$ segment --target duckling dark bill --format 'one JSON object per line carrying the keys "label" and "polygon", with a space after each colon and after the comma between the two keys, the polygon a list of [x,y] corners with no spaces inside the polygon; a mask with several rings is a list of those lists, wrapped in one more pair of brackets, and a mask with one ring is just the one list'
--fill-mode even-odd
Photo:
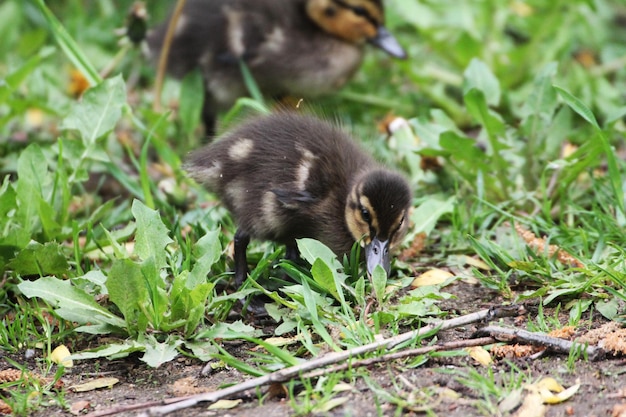
{"label": "duckling dark bill", "polygon": [[378,264],[390,272],[390,252],[402,241],[407,229],[411,195],[410,187],[403,176],[380,165],[360,148],[351,137],[335,125],[312,116],[289,112],[281,112],[251,119],[223,135],[219,140],[192,153],[184,166],[189,175],[217,194],[232,214],[237,224],[235,239],[235,281],[238,286],[245,280],[247,273],[246,248],[251,238],[272,241],[287,245],[287,258],[296,259],[299,255],[295,240],[299,238],[314,238],[326,244],[338,255],[349,253],[355,241],[360,241],[365,247],[366,264],[370,274]]}

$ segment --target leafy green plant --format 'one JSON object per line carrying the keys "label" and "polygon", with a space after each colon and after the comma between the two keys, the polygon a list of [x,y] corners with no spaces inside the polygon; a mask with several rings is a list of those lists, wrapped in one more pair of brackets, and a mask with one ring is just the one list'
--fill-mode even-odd
{"label": "leafy green plant", "polygon": [[[130,253],[112,238],[110,242],[114,250],[111,267],[105,277],[102,271],[91,271],[72,282],[52,277],[44,277],[32,282],[26,281],[17,286],[25,296],[42,298],[55,307],[55,311],[61,318],[83,325],[75,330],[95,334],[110,334],[131,335],[136,341],[106,347],[76,357],[92,357],[118,355],[145,350],[144,360],[154,366],[171,359],[177,355],[175,348],[184,342],[180,336],[167,336],[168,332],[180,329],[184,336],[190,337],[202,322],[213,284],[206,281],[205,277],[220,257],[221,249],[217,232],[210,233],[198,241],[195,250],[197,261],[190,270],[175,271],[171,282],[167,279],[168,271],[172,271],[167,248],[173,242],[158,214],[135,199],[132,210],[136,224],[134,249]],[[94,302],[93,297],[78,285],[82,280],[96,284],[100,287],[99,294],[108,294],[111,302],[118,308],[122,318]],[[148,330],[164,335],[160,337],[148,336]]]}

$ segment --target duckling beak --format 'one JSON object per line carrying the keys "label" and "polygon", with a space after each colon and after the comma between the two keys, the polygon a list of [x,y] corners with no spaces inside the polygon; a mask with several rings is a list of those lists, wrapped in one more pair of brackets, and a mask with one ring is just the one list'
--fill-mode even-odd
{"label": "duckling beak", "polygon": [[390,270],[389,241],[390,240],[382,241],[375,237],[369,244],[365,246],[365,256],[368,274],[371,275],[377,265],[381,265],[389,276]]}
{"label": "duckling beak", "polygon": [[404,59],[408,56],[405,51],[392,34],[383,26],[378,26],[376,37],[368,39],[368,42],[377,47],[381,49],[390,55],[397,58]]}

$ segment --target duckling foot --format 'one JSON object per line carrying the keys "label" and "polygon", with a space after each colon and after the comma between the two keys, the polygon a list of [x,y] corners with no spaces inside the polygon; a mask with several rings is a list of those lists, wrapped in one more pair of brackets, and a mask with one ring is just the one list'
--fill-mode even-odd
{"label": "duckling foot", "polygon": [[271,299],[262,294],[258,295],[249,296],[248,298],[240,299],[242,306],[242,313],[247,313],[247,315],[252,315],[256,319],[270,317],[265,307],[265,304],[271,302]]}
{"label": "duckling foot", "polygon": [[235,234],[234,239],[234,250],[235,272],[235,284],[237,288],[241,287],[246,278],[248,271],[246,253],[247,247],[250,241],[250,235],[246,232],[240,229],[238,229]]}

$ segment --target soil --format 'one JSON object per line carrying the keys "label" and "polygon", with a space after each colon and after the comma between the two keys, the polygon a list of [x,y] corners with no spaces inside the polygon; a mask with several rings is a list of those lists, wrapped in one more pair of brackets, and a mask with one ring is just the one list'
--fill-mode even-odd
{"label": "soil", "polygon": [[[567,367],[567,355],[547,354],[541,357],[529,357],[510,360],[498,360],[486,368],[468,356],[431,356],[418,366],[412,366],[410,360],[395,361],[376,365],[356,371],[355,375],[368,375],[367,379],[356,377],[352,389],[336,394],[344,403],[326,412],[307,414],[303,407],[299,415],[360,416],[426,415],[424,410],[429,410],[430,415],[444,415],[448,417],[485,416],[497,415],[497,403],[491,409],[485,408],[484,393],[458,380],[472,370],[478,375],[487,375],[491,372],[501,387],[505,387],[510,378],[522,375],[526,381],[535,382],[543,377],[553,377],[566,388],[580,382],[580,389],[572,398],[560,404],[548,406],[545,416],[626,416],[626,369],[626,359],[611,357],[595,362],[580,360],[575,363],[573,371]],[[193,359],[183,358],[167,363],[156,369],[150,368],[134,357],[118,360],[80,361],[62,377],[65,388],[102,376],[116,378],[120,381],[111,388],[83,392],[74,392],[68,389],[65,396],[68,407],[86,402],[79,414],[95,413],[114,407],[143,403],[216,390],[226,385],[243,381],[249,377],[236,370],[226,368],[204,376],[202,372],[205,364]],[[221,416],[226,417],[263,416],[297,416],[292,400],[284,398],[285,389],[273,387],[272,392],[260,401],[257,392],[250,391],[239,397],[242,401],[234,408],[224,410],[208,410],[208,404],[189,408],[168,415],[181,416]],[[445,289],[458,297],[454,300],[443,303],[442,308],[454,314],[464,314],[489,307],[502,305],[503,300],[481,287],[459,283]],[[437,337],[439,341],[445,342],[470,338],[476,327],[469,326],[441,332]],[[73,414],[55,405],[42,408],[32,415],[41,417],[50,415],[69,416]],[[525,316],[503,320],[500,324],[508,324],[524,328],[526,319],[534,317],[532,311]],[[244,355],[248,346],[241,344],[232,344],[224,347],[233,355]],[[118,416],[143,415],[144,409],[114,414]],[[596,313],[590,327],[598,327],[600,319]],[[549,318],[555,312],[545,309],[544,315]],[[397,405],[403,401],[410,406],[403,408]],[[36,369],[35,360],[30,358],[29,362]],[[295,402],[303,403],[303,398],[296,397]],[[19,363],[24,363],[24,359],[13,357]],[[268,387],[262,387],[262,393],[267,394]]]}

